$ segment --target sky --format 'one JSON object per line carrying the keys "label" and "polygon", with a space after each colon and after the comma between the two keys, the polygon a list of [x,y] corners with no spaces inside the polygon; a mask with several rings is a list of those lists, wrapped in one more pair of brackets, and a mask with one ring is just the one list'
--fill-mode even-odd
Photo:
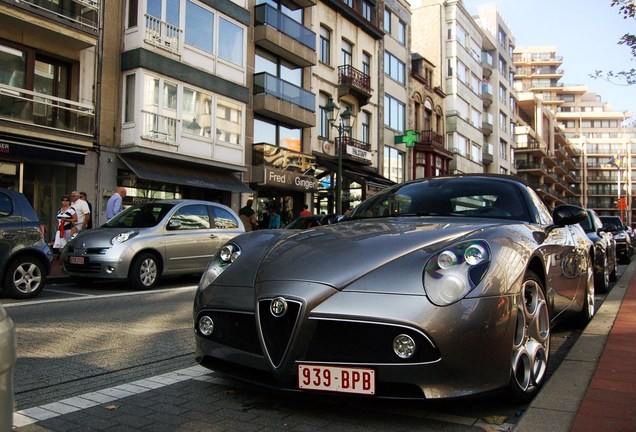
{"label": "sky", "polygon": [[601,96],[602,100],[610,105],[613,111],[629,111],[633,114],[632,121],[636,118],[636,85],[630,86],[611,84],[604,80],[589,77],[595,70],[612,71],[616,72],[636,68],[636,64],[628,47],[617,43],[625,33],[636,34],[636,19],[623,19],[617,7],[610,7],[611,0],[475,0],[462,0],[470,15],[476,15],[478,5],[494,3],[513,34],[516,46],[555,45],[557,54],[563,57],[561,68],[565,73],[560,82],[569,85],[586,85],[589,91]]}

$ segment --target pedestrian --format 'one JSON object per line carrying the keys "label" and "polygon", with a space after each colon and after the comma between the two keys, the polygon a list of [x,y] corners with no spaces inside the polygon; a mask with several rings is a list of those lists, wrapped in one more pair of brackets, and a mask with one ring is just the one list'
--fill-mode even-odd
{"label": "pedestrian", "polygon": [[268,228],[273,229],[279,229],[281,226],[281,220],[280,216],[277,212],[276,208],[272,207],[270,211],[269,223]]}
{"label": "pedestrian", "polygon": [[303,217],[306,216],[311,216],[313,213],[308,209],[308,205],[306,204],[303,205],[303,209],[300,213],[299,216]]}
{"label": "pedestrian", "polygon": [[245,227],[245,231],[250,231],[258,229],[258,220],[255,212],[252,207],[253,205],[253,199],[248,199],[245,206],[239,210],[239,215]]}
{"label": "pedestrian", "polygon": [[109,220],[121,211],[122,211],[123,202],[123,198],[126,196],[127,192],[124,187],[118,187],[116,192],[108,199],[106,207],[106,219]]}
{"label": "pedestrian", "polygon": [[88,201],[86,192],[80,192],[79,194],[81,199],[85,201],[87,203],[91,216],[88,222],[87,229],[91,229],[93,226],[93,216],[92,218],[93,213],[93,209],[92,205],[93,204]]}
{"label": "pedestrian", "polygon": [[87,229],[91,216],[90,210],[86,201],[82,200],[76,190],[71,193],[71,205],[74,209],[76,213],[77,219],[74,226],[74,231],[82,231]]}
{"label": "pedestrian", "polygon": [[60,252],[64,247],[68,241],[72,233],[73,226],[77,219],[77,216],[73,207],[71,207],[70,197],[64,194],[61,198],[61,206],[57,213],[58,227],[56,231],[55,239],[52,247]]}

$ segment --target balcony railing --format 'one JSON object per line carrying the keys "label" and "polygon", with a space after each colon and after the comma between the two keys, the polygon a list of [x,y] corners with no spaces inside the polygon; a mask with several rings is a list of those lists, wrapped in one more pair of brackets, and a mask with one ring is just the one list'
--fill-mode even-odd
{"label": "balcony railing", "polygon": [[171,52],[180,53],[181,49],[182,30],[175,26],[161,20],[153,16],[145,14],[145,31],[144,40],[148,43]]}
{"label": "balcony railing", "polygon": [[0,119],[19,123],[36,125],[41,127],[91,136],[94,134],[94,123],[95,117],[94,106],[18,88],[0,84]]}
{"label": "balcony railing", "polygon": [[177,120],[174,118],[145,111],[142,111],[143,119],[143,127],[142,138],[154,141],[164,142],[170,144],[176,144],[176,132]]}
{"label": "balcony railing", "polygon": [[267,4],[262,4],[255,7],[255,25],[267,25],[276,29],[282,33],[296,40],[302,44],[314,50],[316,49],[316,34],[301,24]]}
{"label": "balcony railing", "polygon": [[355,68],[350,65],[340,65],[338,69],[339,84],[347,84],[359,89],[367,93],[372,93],[371,85],[371,81],[370,76]]}
{"label": "balcony railing", "polygon": [[264,143],[258,143],[253,145],[252,149],[253,161],[253,165],[268,165],[283,170],[290,170],[305,173],[313,168],[316,164],[316,160],[315,156],[291,150],[286,148]]}
{"label": "balcony railing", "polygon": [[254,94],[265,94],[273,96],[285,101],[287,101],[310,111],[315,112],[315,105],[316,95],[304,89],[270,74],[263,72],[254,75]]}
{"label": "balcony railing", "polygon": [[[339,137],[334,138],[335,145],[337,150],[341,142],[349,146],[355,147],[368,152],[371,152],[371,145],[362,141],[351,138],[347,136],[343,136],[342,139]],[[343,154],[346,154],[345,150],[343,147]]]}
{"label": "balcony railing", "polygon": [[439,134],[432,130],[425,130],[420,133],[419,140],[420,143],[425,144],[438,145],[436,146],[444,147],[444,136]]}
{"label": "balcony railing", "polygon": [[72,21],[79,24],[90,28],[96,30],[98,26],[98,20],[99,14],[98,12],[99,2],[91,0],[72,0],[61,2],[56,2],[44,0],[21,0],[21,3],[26,4],[37,9],[51,12],[58,16]]}

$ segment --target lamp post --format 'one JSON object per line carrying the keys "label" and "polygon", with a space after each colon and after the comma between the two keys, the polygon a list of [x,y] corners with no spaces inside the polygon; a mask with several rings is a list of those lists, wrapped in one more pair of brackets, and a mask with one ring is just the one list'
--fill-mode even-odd
{"label": "lamp post", "polygon": [[340,115],[340,120],[337,124],[335,114],[340,108],[334,103],[332,98],[328,98],[328,102],[323,108],[327,115],[327,120],[330,126],[338,130],[337,161],[336,184],[336,195],[335,200],[336,210],[336,214],[341,215],[342,213],[342,192],[343,176],[342,172],[343,168],[343,148],[345,133],[350,133],[352,128],[351,119],[353,115],[352,111],[347,107]]}

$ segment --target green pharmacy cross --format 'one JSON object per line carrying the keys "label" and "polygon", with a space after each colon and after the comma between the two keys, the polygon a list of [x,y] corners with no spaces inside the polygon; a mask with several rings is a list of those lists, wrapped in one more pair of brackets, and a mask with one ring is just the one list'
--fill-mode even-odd
{"label": "green pharmacy cross", "polygon": [[419,134],[416,132],[412,130],[407,130],[405,135],[397,136],[394,137],[394,144],[406,144],[406,147],[409,148],[414,147],[414,143],[418,141],[419,139]]}

